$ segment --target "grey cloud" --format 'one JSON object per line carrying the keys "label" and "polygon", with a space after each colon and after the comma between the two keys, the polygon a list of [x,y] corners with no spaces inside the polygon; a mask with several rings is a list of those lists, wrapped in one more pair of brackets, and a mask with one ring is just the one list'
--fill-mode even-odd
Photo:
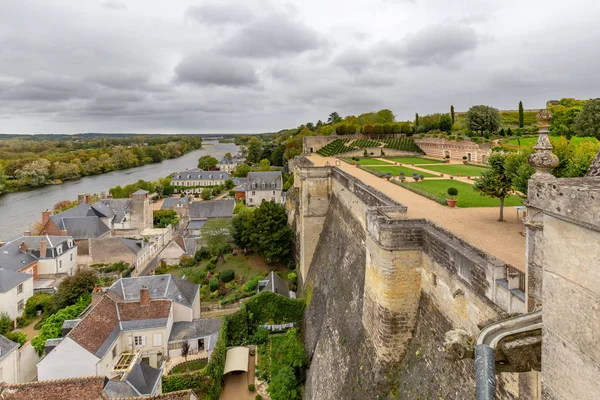
{"label": "grey cloud", "polygon": [[251,64],[241,61],[204,53],[197,53],[185,57],[175,68],[175,72],[177,76],[177,80],[182,83],[190,83],[202,86],[212,85],[237,87],[253,85],[258,83],[258,76]]}
{"label": "grey cloud", "polygon": [[435,65],[447,65],[451,62],[458,56],[464,53],[476,49],[478,42],[478,38],[476,30],[471,27],[455,23],[443,23],[429,26],[407,36],[399,42],[384,44],[383,49],[387,49],[392,53],[404,60],[407,64],[412,66]]}
{"label": "grey cloud", "polygon": [[127,7],[123,2],[116,0],[106,0],[101,4],[105,7],[110,9],[117,10],[126,9]]}
{"label": "grey cloud", "polygon": [[249,8],[244,5],[225,1],[207,3],[197,6],[191,6],[186,11],[186,17],[194,20],[202,24],[206,23],[211,24],[242,23],[252,20],[254,16],[254,12]]}
{"label": "grey cloud", "polygon": [[19,101],[29,101],[33,102],[44,101],[64,101],[72,99],[79,99],[91,97],[93,92],[92,88],[75,79],[56,76],[48,74],[39,74],[36,76],[11,85],[6,85],[0,95],[0,99]]}
{"label": "grey cloud", "polygon": [[354,74],[359,74],[364,70],[372,65],[372,56],[370,52],[362,50],[352,48],[345,51],[341,54],[334,60],[334,64],[340,67],[345,70],[349,73]]}
{"label": "grey cloud", "polygon": [[300,53],[319,48],[321,44],[317,32],[297,20],[291,19],[284,15],[275,14],[256,20],[250,23],[221,45],[219,49],[223,54],[254,58],[281,56],[291,54]]}

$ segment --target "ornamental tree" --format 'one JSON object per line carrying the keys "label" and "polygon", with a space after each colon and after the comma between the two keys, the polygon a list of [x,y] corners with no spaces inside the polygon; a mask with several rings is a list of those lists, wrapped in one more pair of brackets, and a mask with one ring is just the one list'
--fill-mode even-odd
{"label": "ornamental tree", "polygon": [[469,130],[482,134],[485,132],[497,132],[501,124],[501,118],[498,110],[492,107],[482,105],[478,105],[470,108],[466,115],[466,123]]}
{"label": "ornamental tree", "polygon": [[600,139],[600,99],[593,99],[586,103],[583,107],[581,111],[577,116],[574,123],[573,128],[574,131],[577,136],[591,136]]}
{"label": "ornamental tree", "polygon": [[504,199],[509,195],[512,188],[512,180],[510,174],[505,170],[506,158],[506,154],[499,152],[495,152],[489,157],[488,164],[490,168],[481,173],[480,177],[476,179],[473,189],[481,195],[493,198],[498,198],[500,201],[500,206],[499,221],[504,221],[503,215]]}

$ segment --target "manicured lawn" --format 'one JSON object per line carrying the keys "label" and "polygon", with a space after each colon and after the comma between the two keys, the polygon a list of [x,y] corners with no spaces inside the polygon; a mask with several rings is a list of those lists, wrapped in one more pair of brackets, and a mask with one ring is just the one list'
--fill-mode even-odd
{"label": "manicured lawn", "polygon": [[437,175],[435,175],[415,170],[408,167],[388,165],[384,166],[369,166],[369,169],[375,171],[385,173],[391,172],[393,176],[399,176],[400,172],[404,172],[404,175],[409,178],[412,176],[413,172],[424,175],[426,177],[433,177]]}
{"label": "manicured lawn", "polygon": [[392,162],[396,162],[404,164],[430,164],[443,163],[443,161],[436,161],[422,158],[414,157],[401,157],[397,158],[386,158]]}
{"label": "manicured lawn", "polygon": [[[474,191],[472,185],[462,182],[443,179],[444,180],[426,180],[416,183],[408,183],[408,185],[414,187],[438,197],[444,199],[448,198],[447,191],[448,187],[453,187],[457,189],[459,193],[457,197],[458,200],[457,207],[499,207],[499,199],[491,198],[482,196]],[[505,206],[509,207],[522,205],[522,201],[520,197],[512,195],[505,199]]]}
{"label": "manicured lawn", "polygon": [[460,164],[444,164],[440,165],[422,166],[421,168],[433,171],[450,175],[456,175],[457,173],[463,176],[480,176],[481,172],[485,170],[484,168],[468,165]]}
{"label": "manicured lawn", "polygon": [[[510,145],[524,147],[532,147],[537,143],[538,137],[528,137],[522,138],[512,139],[507,142]],[[586,142],[590,142],[595,143],[599,141],[593,137],[578,137],[576,136],[571,138],[571,143],[576,144]],[[553,136],[549,138],[553,141],[559,140],[559,137]]]}
{"label": "manicured lawn", "polygon": [[200,360],[188,361],[187,364],[188,368],[187,369],[186,367],[186,363],[179,365],[172,369],[171,374],[179,374],[188,372],[189,368],[189,372],[197,371],[203,368],[207,365],[207,360],[205,359],[198,359]]}
{"label": "manicured lawn", "polygon": [[[383,161],[375,159],[369,158],[360,158],[358,162],[360,166],[361,165],[389,165],[390,163]],[[350,158],[343,159],[349,163],[356,162]]]}

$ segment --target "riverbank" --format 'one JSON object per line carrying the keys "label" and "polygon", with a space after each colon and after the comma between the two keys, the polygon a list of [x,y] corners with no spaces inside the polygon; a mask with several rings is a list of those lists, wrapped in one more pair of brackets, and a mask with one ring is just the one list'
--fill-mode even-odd
{"label": "riverbank", "polygon": [[151,181],[167,176],[173,173],[197,167],[198,160],[201,156],[210,155],[218,159],[222,158],[227,152],[234,154],[240,150],[236,144],[221,144],[216,141],[204,141],[202,149],[193,151],[174,159],[165,160],[159,163],[147,164],[143,166],[96,175],[83,177],[75,180],[68,180],[59,185],[49,185],[7,194],[0,196],[0,240],[11,240],[20,235],[31,227],[36,221],[40,220],[42,211],[46,209],[52,209],[57,202],[64,200],[76,200],[79,193],[99,193],[103,191],[107,193],[109,189],[118,185],[122,186],[136,182],[141,179]]}

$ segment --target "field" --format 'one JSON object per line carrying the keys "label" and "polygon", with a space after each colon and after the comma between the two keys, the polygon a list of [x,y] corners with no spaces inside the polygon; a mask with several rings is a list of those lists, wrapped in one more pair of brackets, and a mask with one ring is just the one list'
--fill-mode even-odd
{"label": "field", "polygon": [[433,171],[450,175],[456,175],[457,173],[463,176],[478,176],[486,169],[484,168],[469,165],[459,164],[444,164],[440,165],[426,165],[421,167],[421,168]]}
{"label": "field", "polygon": [[412,177],[413,172],[415,172],[426,177],[435,177],[435,175],[428,173],[415,170],[407,167],[401,166],[385,165],[387,166],[371,166],[368,168],[372,171],[384,173],[392,173],[393,176],[399,176],[400,172],[404,172],[404,175],[408,178]]}
{"label": "field", "polygon": [[405,164],[430,164],[443,163],[443,161],[437,161],[416,157],[397,157],[395,158],[388,158],[389,161]]}
{"label": "field", "polygon": [[[457,198],[458,200],[457,207],[499,207],[499,199],[484,197],[475,192],[472,185],[462,182],[443,179],[444,180],[427,180],[417,183],[409,183],[406,185],[421,190],[439,198],[444,199],[448,198],[447,189],[451,187],[456,188],[459,192]],[[520,197],[512,195],[505,199],[505,206],[509,207],[522,205],[522,201]]]}

